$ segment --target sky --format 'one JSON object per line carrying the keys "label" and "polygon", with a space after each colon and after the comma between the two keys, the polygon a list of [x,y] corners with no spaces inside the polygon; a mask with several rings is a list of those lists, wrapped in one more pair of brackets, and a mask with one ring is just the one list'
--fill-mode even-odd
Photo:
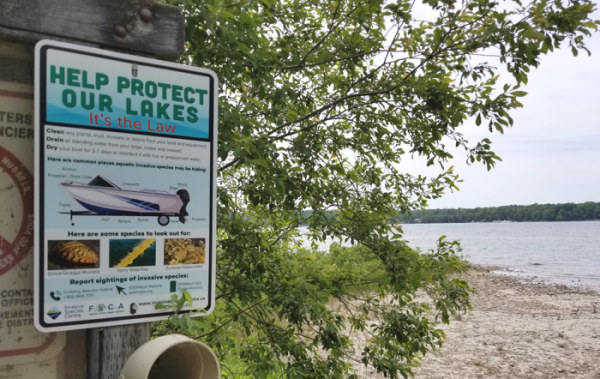
{"label": "sky", "polygon": [[[486,133],[487,125],[483,122],[481,129],[467,124],[462,132],[474,141],[486,137],[492,139],[492,150],[503,159],[490,172],[481,164],[466,166],[464,155],[457,155],[452,165],[464,181],[458,185],[461,191],[446,194],[443,198],[429,202],[429,208],[468,208],[509,205],[526,205],[530,204],[600,202],[600,32],[596,32],[586,43],[592,55],[582,52],[575,58],[567,46],[542,58],[537,70],[530,72],[528,84],[521,88],[529,94],[520,100],[524,107],[513,111],[514,127],[505,129],[504,134]],[[600,18],[600,12],[595,12],[594,18]]]}

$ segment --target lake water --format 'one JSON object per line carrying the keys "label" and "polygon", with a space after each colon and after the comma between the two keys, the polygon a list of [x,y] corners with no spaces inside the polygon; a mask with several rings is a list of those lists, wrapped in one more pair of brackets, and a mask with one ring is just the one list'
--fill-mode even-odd
{"label": "lake water", "polygon": [[426,251],[435,247],[439,237],[444,234],[448,239],[460,241],[463,250],[462,255],[473,264],[501,266],[507,274],[523,276],[534,276],[539,281],[586,287],[600,292],[600,221],[585,221],[583,222],[541,222],[493,223],[429,224],[409,224],[403,225],[405,240],[413,247]]}
{"label": "lake water", "polygon": [[533,222],[511,223],[474,223],[452,224],[416,224],[404,225],[405,238],[412,246],[427,250],[433,248],[440,235],[446,235],[448,239],[461,241],[462,253],[470,262],[477,264],[500,266],[507,269],[515,275],[536,276],[539,280],[573,286],[585,286],[600,292],[600,221],[586,221],[584,222]]}

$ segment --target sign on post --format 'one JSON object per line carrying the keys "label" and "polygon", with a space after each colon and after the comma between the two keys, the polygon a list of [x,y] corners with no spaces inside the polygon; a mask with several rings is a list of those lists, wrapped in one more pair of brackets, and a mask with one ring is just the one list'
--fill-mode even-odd
{"label": "sign on post", "polygon": [[[0,222],[0,367],[10,365],[19,365],[18,371],[24,377],[38,377],[42,375],[50,377],[54,367],[46,361],[42,371],[36,366],[23,364],[48,360],[58,355],[63,349],[65,342],[64,333],[42,333],[33,328],[33,200],[33,158],[31,141],[33,137],[33,92],[31,86],[0,81],[0,184],[0,215],[2,215]],[[0,368],[0,378],[4,373]]]}
{"label": "sign on post", "polygon": [[216,159],[217,79],[214,73],[208,70],[53,41],[42,41],[36,46],[35,113],[35,280],[34,319],[37,328],[43,331],[78,329],[141,322],[163,319],[172,313],[170,298],[185,289],[192,297],[194,307],[210,312],[214,306],[216,218]]}

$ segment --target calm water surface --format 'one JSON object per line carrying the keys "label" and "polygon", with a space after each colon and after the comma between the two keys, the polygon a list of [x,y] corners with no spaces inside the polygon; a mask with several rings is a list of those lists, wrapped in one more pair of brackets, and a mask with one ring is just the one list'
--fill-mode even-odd
{"label": "calm water surface", "polygon": [[501,266],[516,275],[535,276],[542,281],[578,286],[588,287],[600,292],[600,220],[580,222],[477,223],[449,224],[414,224],[404,225],[405,239],[413,246],[425,251],[435,247],[437,239],[442,235],[446,235],[447,239],[460,241],[463,249],[462,254],[471,262],[477,264]]}
{"label": "calm water surface", "polygon": [[[503,268],[503,272],[513,275],[533,277],[540,281],[590,288],[600,292],[600,221],[586,221],[584,222],[533,222],[511,223],[472,223],[450,224],[409,224],[403,225],[405,240],[413,247],[426,251],[434,248],[440,236],[445,235],[448,240],[457,240],[461,243],[463,256],[475,264],[499,266]],[[327,249],[332,240],[319,245],[319,249]]]}

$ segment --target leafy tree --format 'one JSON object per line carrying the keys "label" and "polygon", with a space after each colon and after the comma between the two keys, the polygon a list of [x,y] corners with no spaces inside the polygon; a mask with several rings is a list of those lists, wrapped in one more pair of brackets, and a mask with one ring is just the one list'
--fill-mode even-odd
{"label": "leafy tree", "polygon": [[[539,65],[542,56],[567,43],[575,53],[585,49],[584,37],[597,27],[589,18],[594,7],[591,1],[534,0],[526,5],[515,2],[426,0],[421,5],[413,1],[344,0],[336,1],[302,0],[201,0],[170,0],[182,7],[186,16],[187,50],[184,61],[214,70],[219,76],[218,302],[215,314],[186,324],[184,331],[211,344],[225,363],[224,373],[231,376],[332,378],[352,377],[353,364],[365,365],[390,377],[407,376],[425,353],[441,344],[444,335],[427,316],[428,307],[416,301],[417,290],[425,290],[433,299],[431,314],[447,323],[451,314],[468,308],[468,285],[450,274],[462,267],[454,255],[458,245],[442,240],[437,251],[419,255],[400,242],[402,230],[387,221],[395,215],[421,208],[450,189],[455,189],[458,178],[449,165],[450,146],[462,149],[468,162],[481,162],[489,169],[499,160],[488,138],[469,142],[459,128],[469,119],[498,133],[513,123],[509,111],[520,107],[528,72]],[[370,258],[366,263],[355,253],[356,265],[327,263],[324,257],[298,248],[298,225],[308,223],[308,238],[318,242],[330,236],[361,245]],[[433,177],[405,173],[403,163],[414,156],[422,156],[428,164],[441,168]],[[355,354],[346,327],[363,331],[371,337]],[[364,268],[373,264],[380,274],[373,277]],[[504,67],[512,78],[499,77],[500,67]],[[339,309],[329,303],[333,297],[339,301]]]}

